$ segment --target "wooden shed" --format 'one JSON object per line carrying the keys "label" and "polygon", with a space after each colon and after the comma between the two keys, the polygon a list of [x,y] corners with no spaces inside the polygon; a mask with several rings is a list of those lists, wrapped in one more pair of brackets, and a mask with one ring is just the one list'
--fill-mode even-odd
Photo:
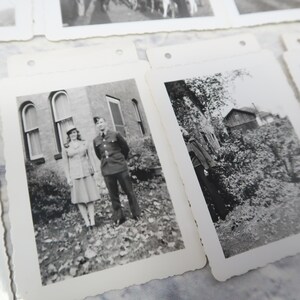
{"label": "wooden shed", "polygon": [[234,130],[241,130],[242,132],[246,132],[247,130],[251,130],[255,129],[259,127],[259,125],[256,118],[256,114],[255,113],[240,109],[236,109],[234,108],[227,114],[223,120],[228,133],[232,132]]}

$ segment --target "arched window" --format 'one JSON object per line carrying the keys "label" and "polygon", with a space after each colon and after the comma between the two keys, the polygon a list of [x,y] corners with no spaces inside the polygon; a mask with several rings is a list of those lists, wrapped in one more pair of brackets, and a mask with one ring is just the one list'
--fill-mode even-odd
{"label": "arched window", "polygon": [[25,144],[28,151],[28,155],[30,160],[34,160],[38,159],[43,158],[40,137],[39,133],[38,120],[35,106],[31,103],[27,103],[23,108],[21,113],[22,115],[22,120],[25,140]]}
{"label": "arched window", "polygon": [[138,124],[140,131],[142,135],[145,135],[145,130],[141,116],[139,109],[137,100],[135,99],[133,99],[132,102],[134,108],[136,120]]}
{"label": "arched window", "polygon": [[73,125],[73,119],[71,114],[70,105],[67,93],[64,91],[58,91],[53,94],[51,100],[51,105],[53,114],[55,130],[57,144],[57,148],[58,152],[62,152],[62,145],[67,142],[66,141],[67,137],[66,133],[66,129],[69,125]]}
{"label": "arched window", "polygon": [[125,125],[121,109],[120,104],[120,100],[117,99],[109,96],[106,96],[107,101],[109,106],[110,113],[113,121],[114,129],[119,132],[124,136],[126,136]]}

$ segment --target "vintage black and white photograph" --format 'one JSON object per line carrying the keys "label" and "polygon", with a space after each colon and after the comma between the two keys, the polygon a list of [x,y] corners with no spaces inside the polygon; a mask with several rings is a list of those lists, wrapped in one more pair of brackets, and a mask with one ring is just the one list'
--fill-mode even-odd
{"label": "vintage black and white photograph", "polygon": [[240,14],[247,14],[263,12],[275,11],[284,10],[295,9],[299,9],[300,7],[300,1],[298,0],[287,0],[283,1],[279,0],[254,0],[250,1],[244,0],[234,0]]}
{"label": "vintage black and white photograph", "polygon": [[169,32],[187,30],[222,28],[228,26],[227,21],[223,7],[218,0],[80,0],[76,1],[66,0],[54,0],[45,2],[45,31],[47,38],[54,41],[64,39],[68,39],[99,36],[151,33],[158,32]]}
{"label": "vintage black and white photograph", "polygon": [[227,11],[231,25],[235,27],[255,25],[293,21],[299,20],[300,12],[300,0],[289,0],[285,1],[275,0],[256,0],[252,1],[240,0],[228,0],[225,8]]}
{"label": "vintage black and white photograph", "polygon": [[32,23],[32,4],[31,0],[0,0],[0,41],[22,40],[26,40],[31,38],[33,34]]}
{"label": "vintage black and white photograph", "polygon": [[209,0],[125,0],[60,0],[62,22],[64,26],[75,26],[123,22],[142,21],[164,19],[183,18],[209,16],[213,15]]}
{"label": "vintage black and white photograph", "polygon": [[231,257],[270,243],[300,233],[300,140],[288,115],[288,107],[279,105],[272,89],[264,84],[266,74],[262,74],[260,67],[252,68],[246,67],[178,80],[164,83],[170,100],[197,179],[203,193],[210,215],[215,227],[225,258]]}
{"label": "vintage black and white photograph", "polygon": [[22,132],[29,196],[42,284],[46,285],[79,276],[159,255],[179,250],[185,247],[176,219],[164,176],[134,79],[120,81],[76,88],[50,91],[46,93],[36,94],[18,97],[19,120]]}
{"label": "vintage black and white photograph", "polygon": [[1,0],[0,5],[0,28],[3,27],[10,27],[15,25],[15,10],[16,0]]}

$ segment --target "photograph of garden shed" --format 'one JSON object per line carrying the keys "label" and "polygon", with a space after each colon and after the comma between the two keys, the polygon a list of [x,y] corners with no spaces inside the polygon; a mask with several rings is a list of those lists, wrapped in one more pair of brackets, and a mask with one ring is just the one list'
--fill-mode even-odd
{"label": "photograph of garden shed", "polygon": [[234,130],[240,130],[243,132],[247,132],[247,130],[255,129],[264,124],[267,124],[274,121],[276,117],[271,112],[258,111],[256,107],[250,108],[252,107],[244,107],[240,109],[234,108],[224,117],[224,124],[226,128],[228,133],[232,132]]}
{"label": "photograph of garden shed", "polygon": [[277,95],[274,90],[262,84],[266,75],[258,68],[243,68],[230,70],[218,73],[165,82],[165,87],[188,153],[186,163],[191,163],[196,177],[202,192],[219,239],[225,258],[236,255],[300,232],[300,143],[295,124],[291,122],[288,109],[280,104],[282,97]]}
{"label": "photograph of garden shed", "polygon": [[[23,137],[23,149],[26,171],[29,197],[38,255],[41,279],[44,285],[64,280],[70,277],[75,277],[169,252],[183,249],[184,245],[158,155],[151,134],[150,129],[135,80],[130,79],[121,81],[104,83],[96,85],[50,91],[43,93],[17,97],[20,129]],[[67,182],[65,167],[65,156],[72,132],[76,132],[75,146],[84,140],[89,154],[82,153],[84,157],[93,155],[100,169],[100,160],[95,156],[93,141],[100,134],[94,122],[95,117],[103,118],[111,132],[115,132],[117,139],[123,139],[130,149],[126,163],[135,194],[142,214],[137,218],[131,215],[131,204],[124,192],[124,186],[119,182],[123,189],[116,187],[120,192],[119,197],[125,218],[117,226],[113,221],[112,201],[104,182],[99,186],[98,199],[94,203],[95,223],[92,228],[85,226],[78,210],[71,200],[72,183]],[[107,140],[105,146],[116,149],[116,139]],[[93,170],[88,176],[96,177]],[[76,131],[68,129],[76,127]]]}

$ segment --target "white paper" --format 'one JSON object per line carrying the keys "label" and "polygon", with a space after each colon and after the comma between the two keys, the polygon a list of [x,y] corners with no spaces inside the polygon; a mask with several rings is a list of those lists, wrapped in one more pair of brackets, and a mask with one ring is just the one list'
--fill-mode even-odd
{"label": "white paper", "polygon": [[32,20],[32,5],[31,0],[2,0],[0,6],[1,19],[0,24],[0,41],[21,40],[26,40],[30,39],[33,35]]}
{"label": "white paper", "polygon": [[291,0],[285,1],[276,0],[268,1],[254,0],[250,1],[240,0],[226,0],[224,4],[225,9],[231,24],[234,27],[247,26],[251,26],[271,23],[275,23],[299,20],[300,16],[300,5],[299,1],[295,1]]}
{"label": "white paper", "polygon": [[[214,89],[216,83],[213,79],[222,78],[225,87],[223,100],[229,105],[225,110],[221,103],[220,116],[225,116],[234,107],[245,113],[244,107],[266,112],[273,116],[267,123],[261,123],[255,128],[259,128],[265,124],[272,129],[275,123],[271,124],[274,120],[285,123],[288,119],[293,127],[290,134],[296,133],[299,140],[299,116],[300,110],[299,105],[282,72],[276,61],[270,53],[264,52],[196,64],[171,68],[158,68],[149,73],[148,81],[169,141],[182,177],[199,231],[213,274],[219,280],[226,280],[232,276],[241,274],[258,267],[295,253],[299,252],[300,227],[294,230],[299,221],[299,199],[296,195],[286,198],[294,200],[282,210],[276,210],[273,215],[269,212],[275,207],[276,197],[275,195],[265,207],[260,204],[268,196],[264,195],[259,201],[256,215],[251,215],[251,206],[237,205],[226,217],[224,221],[213,223],[192,164],[178,124],[178,116],[182,116],[181,126],[187,126],[189,121],[196,125],[199,119],[202,125],[198,128],[210,128],[210,123],[199,116],[194,118],[187,113],[196,109],[187,98],[175,98],[190,103],[190,110],[184,111],[176,117],[170,101],[170,95],[179,95],[183,88],[179,87],[189,79],[201,78],[207,81],[206,87]],[[281,227],[276,229],[277,220],[281,220],[281,213],[286,215],[286,224],[289,229],[285,232],[281,232]],[[168,92],[165,84],[170,82],[177,83]],[[268,219],[264,219],[263,215],[269,215]],[[300,183],[295,183],[294,188],[298,187]],[[245,184],[250,183],[252,179],[248,179]],[[268,231],[272,226],[276,226],[270,232]],[[241,152],[236,152],[237,159]],[[233,179],[224,186],[229,186]],[[260,228],[259,222],[265,224]],[[196,95],[201,95],[199,89]],[[246,198],[245,203],[250,200]],[[252,131],[254,135],[256,131]]]}
{"label": "white paper", "polygon": [[[162,14],[157,5],[163,6],[163,2],[155,2],[154,17],[148,2],[145,2],[147,6],[145,12],[141,11],[140,5],[137,10],[132,10],[129,5],[130,1],[110,1],[108,11],[101,13],[100,2],[95,0],[91,1],[88,7],[77,6],[73,7],[67,4],[67,0],[54,0],[52,1],[45,1],[43,9],[47,12],[45,16],[46,26],[46,37],[51,40],[69,39],[98,36],[103,36],[146,33],[157,32],[162,32],[222,28],[226,26],[224,17],[223,8],[217,0],[196,0],[196,5],[198,5],[198,11],[199,17],[179,18],[173,19],[168,17],[164,19]],[[77,19],[74,24],[64,24],[64,19],[62,16],[60,3],[66,11],[66,14],[73,18]],[[107,20],[107,24],[103,19]]]}
{"label": "white paper", "polygon": [[[260,50],[260,46],[254,36],[250,34],[244,34],[227,37],[207,40],[188,44],[181,44],[147,49],[147,56],[152,68],[158,68],[193,64],[209,60],[221,59],[227,57],[232,57],[258,51]],[[222,52],[218,50],[222,48]]]}
{"label": "white paper", "polygon": [[300,34],[295,32],[291,33],[286,33],[282,35],[282,38],[286,49],[289,50],[300,49]]}
{"label": "white paper", "polygon": [[[162,278],[203,267],[206,261],[195,225],[176,166],[162,129],[147,86],[144,79],[145,72],[148,68],[146,63],[131,64],[121,66],[107,67],[67,72],[36,75],[24,78],[20,77],[4,84],[7,101],[1,103],[1,111],[3,115],[3,131],[7,171],[8,193],[10,208],[11,233],[13,248],[13,262],[17,296],[23,299],[81,299],[86,296],[100,293],[113,289],[120,289],[133,284],[140,284],[150,280]],[[42,252],[36,248],[26,177],[22,147],[22,127],[19,121],[20,111],[17,107],[31,98],[33,102],[42,104],[46,94],[55,91],[63,90],[70,94],[70,98],[85,101],[80,94],[83,90],[95,90],[95,86],[112,89],[110,96],[114,96],[117,87],[128,81],[132,85],[134,81],[139,95],[136,99],[141,101],[160,160],[175,213],[175,215],[169,210],[164,212],[173,223],[174,215],[185,247],[180,246],[177,251],[173,251],[158,255],[152,255],[148,258],[138,259],[132,262],[119,265],[99,271],[91,272],[83,276],[71,277],[55,277],[47,278],[56,283],[51,284],[44,278],[42,285],[39,264],[38,255],[42,258]],[[84,118],[77,116],[75,121],[79,124],[86,120],[91,123],[91,115]],[[150,217],[145,210],[146,222],[156,222],[156,216]],[[95,133],[82,129],[86,139],[90,139]],[[45,125],[51,118],[46,114]],[[40,261],[41,271],[44,272],[43,263]],[[101,261],[101,250],[97,255]],[[51,243],[47,246],[47,240],[44,247],[51,247]],[[50,158],[44,156],[46,162]],[[27,276],[29,268],[31,276]],[[176,228],[177,239],[179,233]],[[18,189],[13,188],[18,184]],[[171,247],[177,247],[175,243]],[[79,110],[75,115],[80,114]],[[22,218],[18,217],[22,213]]]}
{"label": "white paper", "polygon": [[284,60],[287,65],[289,71],[296,86],[298,90],[299,93],[300,91],[300,46],[299,49],[296,49],[285,52],[283,58],[284,56]]}

